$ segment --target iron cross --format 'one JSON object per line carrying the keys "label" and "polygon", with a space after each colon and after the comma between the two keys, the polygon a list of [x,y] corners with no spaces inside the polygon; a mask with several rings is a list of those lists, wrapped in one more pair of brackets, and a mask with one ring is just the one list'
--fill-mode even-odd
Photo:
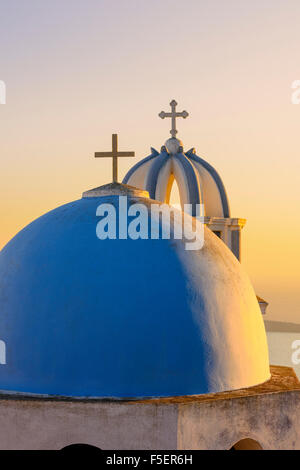
{"label": "iron cross", "polygon": [[187,111],[177,112],[176,111],[176,107],[178,103],[174,100],[172,100],[170,104],[171,108],[171,112],[167,113],[163,111],[159,114],[159,117],[163,119],[169,116],[172,120],[172,128],[170,132],[172,136],[172,137],[176,137],[177,132],[176,127],[176,118],[178,117],[187,118],[189,115]]}
{"label": "iron cross", "polygon": [[109,157],[113,159],[113,183],[117,182],[118,178],[118,157],[133,157],[135,156],[135,152],[119,152],[118,149],[118,135],[113,133],[112,138],[112,152],[96,152],[95,154],[95,158],[105,158]]}

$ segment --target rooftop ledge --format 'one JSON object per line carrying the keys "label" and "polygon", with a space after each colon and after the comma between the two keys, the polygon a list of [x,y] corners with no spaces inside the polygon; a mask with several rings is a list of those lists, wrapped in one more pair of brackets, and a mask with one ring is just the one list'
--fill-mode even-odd
{"label": "rooftop ledge", "polygon": [[84,198],[93,198],[107,196],[116,196],[114,195],[123,196],[138,197],[145,198],[149,198],[149,192],[132,186],[120,183],[115,182],[98,187],[84,192],[82,196]]}
{"label": "rooftop ledge", "polygon": [[270,380],[261,384],[248,388],[225,392],[197,395],[178,396],[162,398],[134,399],[119,399],[80,397],[51,396],[47,395],[24,394],[19,392],[12,392],[0,391],[0,402],[11,400],[20,401],[38,401],[40,404],[46,401],[59,402],[99,402],[126,404],[141,404],[164,405],[189,404],[193,404],[235,399],[272,394],[277,394],[289,392],[300,392],[300,383],[293,369],[289,367],[279,366],[270,366],[271,376]]}
{"label": "rooftop ledge", "polygon": [[206,394],[199,395],[183,396],[163,398],[142,400],[134,400],[133,403],[138,403],[169,404],[180,404],[201,403],[220,400],[224,400],[242,398],[253,396],[272,394],[285,392],[300,391],[300,383],[293,369],[289,367],[279,366],[270,366],[271,379],[261,384],[248,388],[225,392]]}

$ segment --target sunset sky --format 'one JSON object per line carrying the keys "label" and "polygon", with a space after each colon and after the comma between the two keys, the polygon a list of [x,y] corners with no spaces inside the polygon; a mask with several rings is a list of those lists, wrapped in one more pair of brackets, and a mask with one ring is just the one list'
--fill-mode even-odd
{"label": "sunset sky", "polygon": [[179,102],[179,111],[186,109],[191,117],[178,123],[179,135],[187,151],[191,146],[218,170],[226,187],[233,217],[247,218],[242,241],[242,262],[249,274],[258,294],[270,303],[267,319],[300,322],[300,215],[300,105],[291,104],[292,83],[300,77],[300,0],[209,1],[193,0],[12,0],[0,2],[1,19],[0,38],[0,77],[7,85],[7,105],[0,105],[0,160],[1,164],[0,235],[1,249],[15,233],[35,218],[59,205],[81,197],[81,192],[111,181],[111,161],[93,159],[94,151],[111,150],[111,133],[118,132],[120,150],[135,150],[136,158],[124,158],[120,163],[120,180],[133,164],[150,153],[150,145],[159,150],[169,135],[170,121],[157,118],[161,110],[168,111],[169,102],[174,98]]}

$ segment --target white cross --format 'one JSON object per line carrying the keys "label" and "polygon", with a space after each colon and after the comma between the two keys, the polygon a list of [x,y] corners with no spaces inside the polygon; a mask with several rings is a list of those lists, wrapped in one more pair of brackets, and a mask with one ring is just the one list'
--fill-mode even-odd
{"label": "white cross", "polygon": [[163,119],[169,116],[172,120],[172,128],[170,132],[171,136],[175,138],[178,131],[176,129],[176,118],[178,117],[187,118],[189,115],[187,111],[177,112],[176,111],[176,107],[178,103],[174,100],[172,100],[170,104],[172,112],[168,113],[167,113],[163,111],[159,114],[159,117]]}

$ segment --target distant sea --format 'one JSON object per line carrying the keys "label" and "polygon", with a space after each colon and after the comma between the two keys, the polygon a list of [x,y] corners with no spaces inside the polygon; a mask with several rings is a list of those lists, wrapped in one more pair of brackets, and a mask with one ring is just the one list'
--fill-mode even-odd
{"label": "distant sea", "polygon": [[287,323],[270,321],[265,321],[265,323],[269,348],[270,364],[275,365],[279,365],[292,367],[300,380],[300,364],[298,365],[293,364],[292,359],[292,355],[295,349],[292,349],[292,345],[295,340],[300,340],[300,324]]}

